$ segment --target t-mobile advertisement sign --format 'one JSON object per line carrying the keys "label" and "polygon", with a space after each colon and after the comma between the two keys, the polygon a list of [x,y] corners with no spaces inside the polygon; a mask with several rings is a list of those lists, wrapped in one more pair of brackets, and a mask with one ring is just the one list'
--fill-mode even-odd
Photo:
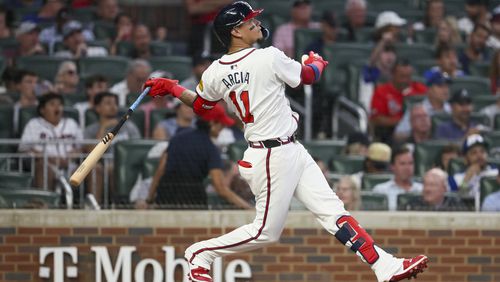
{"label": "t-mobile advertisement sign", "polygon": [[[120,282],[143,282],[146,268],[151,267],[153,274],[153,282],[174,282],[174,275],[176,267],[181,267],[183,271],[183,282],[188,282],[188,263],[182,258],[175,258],[175,251],[173,246],[162,246],[165,256],[164,268],[157,260],[149,258],[142,259],[133,270],[132,261],[132,254],[136,251],[136,247],[132,246],[125,246],[121,247],[114,265],[111,261],[107,248],[102,246],[95,246],[90,248],[95,255],[95,277],[94,281],[99,282],[105,281],[110,282],[118,282],[121,276]],[[49,278],[55,282],[63,282],[67,280],[66,278],[78,278],[78,251],[77,247],[42,247],[39,251],[39,276],[42,278]],[[233,282],[237,278],[252,278],[251,269],[249,263],[239,259],[230,261],[224,271],[222,268],[222,259],[219,258],[214,261],[212,268],[213,282],[223,282],[221,281]],[[44,265],[46,260],[49,256],[53,256],[53,266]],[[69,256],[70,260],[73,265],[65,265],[65,256]]]}

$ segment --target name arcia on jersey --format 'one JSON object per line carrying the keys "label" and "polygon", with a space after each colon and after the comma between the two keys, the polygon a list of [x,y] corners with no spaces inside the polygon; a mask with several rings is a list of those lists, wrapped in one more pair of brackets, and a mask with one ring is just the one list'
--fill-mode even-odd
{"label": "name arcia on jersey", "polygon": [[235,84],[247,83],[248,85],[249,81],[249,72],[234,72],[236,73],[228,74],[227,77],[222,79],[223,84],[229,89]]}

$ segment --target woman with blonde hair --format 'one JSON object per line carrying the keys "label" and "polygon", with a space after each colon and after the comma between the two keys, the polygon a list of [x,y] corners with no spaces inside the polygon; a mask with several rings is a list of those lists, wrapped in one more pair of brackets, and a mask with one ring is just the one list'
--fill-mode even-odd
{"label": "woman with blonde hair", "polygon": [[449,45],[454,47],[461,44],[463,41],[460,32],[459,32],[456,19],[452,17],[447,17],[439,23],[436,35],[435,44],[436,47],[444,44]]}
{"label": "woman with blonde hair", "polygon": [[349,211],[358,210],[361,208],[361,197],[360,188],[350,176],[344,176],[338,180],[335,186],[335,191],[338,197],[343,201],[345,209]]}
{"label": "woman with blonde hair", "polygon": [[59,66],[58,71],[54,80],[55,85],[55,89],[57,93],[62,95],[73,94],[78,94],[79,90],[78,88],[79,82],[79,76],[76,63],[72,61],[63,61]]}

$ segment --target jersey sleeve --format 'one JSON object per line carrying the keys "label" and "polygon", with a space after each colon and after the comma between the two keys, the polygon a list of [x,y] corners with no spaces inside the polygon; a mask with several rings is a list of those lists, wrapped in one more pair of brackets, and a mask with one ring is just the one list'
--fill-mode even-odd
{"label": "jersey sleeve", "polygon": [[210,71],[214,71],[212,70],[214,69],[209,67],[203,74],[201,79],[198,84],[196,88],[196,93],[203,99],[207,101],[215,102],[220,100],[224,97],[223,96],[224,93],[217,92],[214,88],[212,83],[217,83],[212,80],[211,78]]}
{"label": "jersey sleeve", "polygon": [[272,50],[272,67],[277,76],[284,82],[288,85],[293,88],[297,87],[301,82],[301,71],[302,67],[300,63],[292,59],[287,56],[281,51],[273,47],[270,47],[270,50]]}

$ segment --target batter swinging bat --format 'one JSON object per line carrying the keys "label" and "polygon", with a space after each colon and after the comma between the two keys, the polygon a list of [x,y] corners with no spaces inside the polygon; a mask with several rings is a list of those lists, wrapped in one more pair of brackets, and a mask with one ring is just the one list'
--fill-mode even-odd
{"label": "batter swinging bat", "polygon": [[113,129],[105,135],[101,141],[94,148],[70,178],[70,184],[75,187],[80,185],[81,183],[89,173],[96,165],[96,164],[105,152],[110,145],[114,137],[119,131],[125,122],[127,121],[141,101],[148,93],[151,88],[147,87],[134,102],[130,107],[127,112]]}

